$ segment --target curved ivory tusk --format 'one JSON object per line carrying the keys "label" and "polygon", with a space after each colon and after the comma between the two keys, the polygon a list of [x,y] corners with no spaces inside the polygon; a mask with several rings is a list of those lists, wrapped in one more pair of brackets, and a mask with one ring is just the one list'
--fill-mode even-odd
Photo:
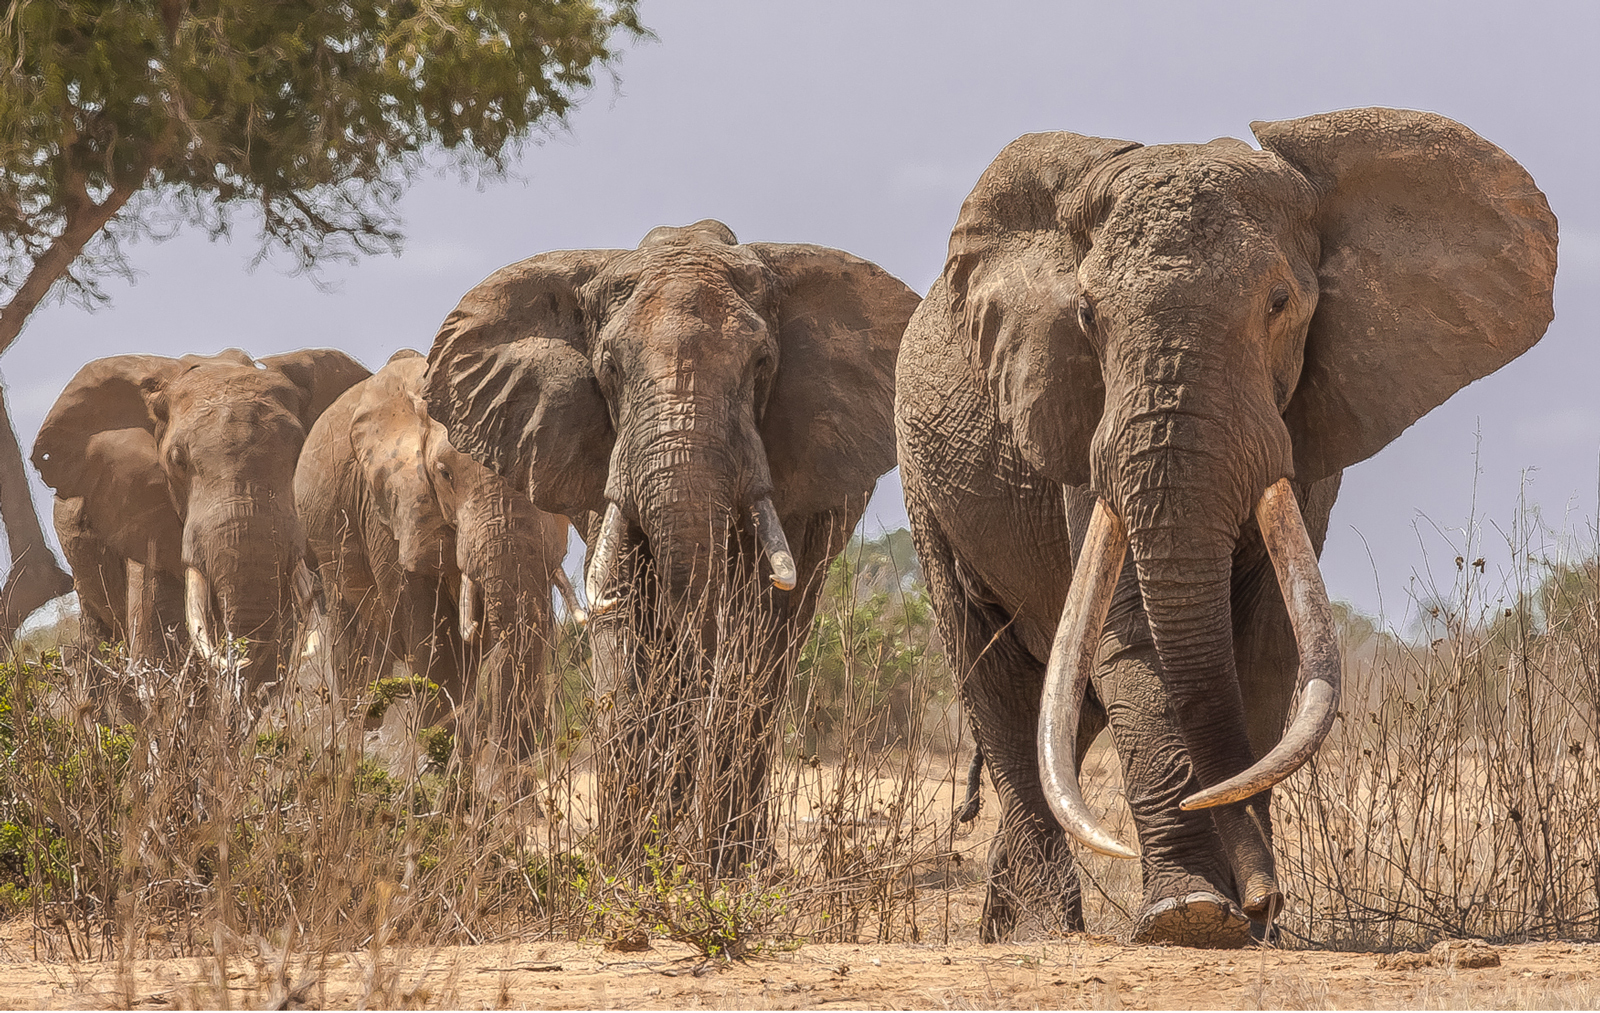
{"label": "curved ivory tusk", "polygon": [[471,578],[463,572],[461,579],[458,604],[460,636],[465,643],[470,644],[474,642],[479,626],[479,622],[476,615],[477,590]]}
{"label": "curved ivory tusk", "polygon": [[1187,811],[1241,801],[1267,789],[1290,775],[1316,752],[1335,719],[1340,694],[1341,664],[1329,603],[1313,548],[1288,479],[1281,479],[1263,494],[1255,514],[1286,604],[1299,651],[1299,707],[1287,731],[1268,754],[1243,773],[1189,796],[1179,804]]}
{"label": "curved ivory tusk", "polygon": [[569,615],[581,625],[587,623],[588,616],[586,612],[578,601],[575,591],[568,576],[565,571],[558,567],[553,572],[553,581],[567,608]]}
{"label": "curved ivory tusk", "polygon": [[601,595],[620,557],[626,534],[626,522],[616,502],[609,502],[601,527],[597,545],[585,578],[585,592],[590,605],[590,618],[614,608],[620,599],[615,597],[604,600]]}
{"label": "curved ivory tusk", "polygon": [[1038,730],[1038,754],[1043,787],[1053,813],[1070,837],[1092,850],[1118,858],[1138,858],[1138,854],[1119,841],[1089,809],[1083,797],[1076,768],[1076,752],[1081,704],[1100,644],[1102,629],[1122,568],[1128,542],[1123,523],[1105,503],[1097,500],[1052,647],[1043,693]]}
{"label": "curved ivory tusk", "polygon": [[759,540],[768,557],[772,572],[770,579],[774,586],[785,591],[793,590],[797,582],[796,567],[780,522],[769,496],[764,496],[753,507],[753,516]]}
{"label": "curved ivory tusk", "polygon": [[209,581],[196,567],[188,566],[185,575],[185,609],[187,629],[196,650],[207,663],[220,668],[225,666],[227,660],[216,648],[210,634],[209,616],[211,595]]}

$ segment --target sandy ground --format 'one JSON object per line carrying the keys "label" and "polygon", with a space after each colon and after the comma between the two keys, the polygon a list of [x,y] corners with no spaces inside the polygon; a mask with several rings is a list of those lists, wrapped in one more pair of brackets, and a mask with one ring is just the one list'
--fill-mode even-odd
{"label": "sandy ground", "polygon": [[1026,945],[957,946],[809,944],[736,962],[705,962],[687,945],[656,941],[647,952],[611,952],[596,944],[519,943],[325,955],[308,967],[295,960],[281,973],[272,954],[255,953],[225,964],[203,959],[141,960],[124,969],[113,963],[51,963],[29,960],[12,945],[0,954],[0,1001],[8,1008],[348,1008],[352,1007],[781,1009],[1034,1008],[1593,1008],[1600,1003],[1600,944],[1529,944],[1494,947],[1498,967],[1413,966],[1421,956],[1255,950],[1221,953],[1175,948],[1129,946],[1091,935]]}

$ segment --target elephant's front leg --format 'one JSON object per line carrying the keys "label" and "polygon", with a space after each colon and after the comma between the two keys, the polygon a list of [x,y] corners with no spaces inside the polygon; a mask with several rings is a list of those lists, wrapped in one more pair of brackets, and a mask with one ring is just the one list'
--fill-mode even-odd
{"label": "elephant's front leg", "polygon": [[[1025,915],[1043,919],[1049,928],[1080,932],[1085,926],[1078,875],[1065,835],[1046,803],[1038,768],[1036,735],[1045,667],[1020,640],[1015,623],[1001,608],[975,596],[975,580],[961,581],[956,572],[954,553],[910,475],[905,480],[916,545],[936,606],[934,611],[952,670],[958,674],[961,696],[1000,802],[1001,826],[990,847],[987,889],[980,924],[980,938],[987,943],[1009,939]],[[1104,725],[1104,715],[1093,698],[1086,700],[1079,742],[1079,757]]]}
{"label": "elephant's front leg", "polygon": [[1178,801],[1199,789],[1160,675],[1155,649],[1143,616],[1138,586],[1130,562],[1119,584],[1103,634],[1095,687],[1104,701],[1124,775],[1126,798],[1134,817],[1140,844],[1144,899],[1135,921],[1134,941],[1225,948],[1246,945],[1251,922],[1239,905],[1235,873],[1211,810],[1182,811]]}

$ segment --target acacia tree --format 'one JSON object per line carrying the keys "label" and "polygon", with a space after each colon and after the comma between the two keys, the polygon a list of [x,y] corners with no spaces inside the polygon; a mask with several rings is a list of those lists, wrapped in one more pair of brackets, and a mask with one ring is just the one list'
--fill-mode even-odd
{"label": "acacia tree", "polygon": [[[296,271],[400,248],[397,200],[419,170],[443,164],[470,178],[499,175],[534,129],[559,122],[615,55],[618,40],[643,35],[633,0],[205,0],[9,0],[0,35],[0,355],[15,341],[31,314],[50,297],[95,306],[106,298],[98,282],[112,276],[133,277],[123,244],[135,236],[166,238],[186,224],[203,228],[214,239],[228,234],[240,213],[260,224],[258,259],[287,256]],[[22,617],[72,585],[48,549],[28,491],[22,456],[0,391],[0,506],[9,539],[11,569],[0,597],[0,644],[7,643]]]}

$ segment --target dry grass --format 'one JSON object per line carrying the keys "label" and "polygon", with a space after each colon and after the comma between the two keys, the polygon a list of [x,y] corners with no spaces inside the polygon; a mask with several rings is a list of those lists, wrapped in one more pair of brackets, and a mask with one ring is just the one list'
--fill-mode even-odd
{"label": "dry grass", "polygon": [[[873,584],[860,556],[836,571],[799,667],[759,681],[740,667],[751,643],[728,637],[716,664],[689,666],[657,655],[647,669],[663,682],[629,696],[592,665],[586,631],[562,626],[540,712],[500,716],[539,729],[540,750],[524,758],[489,749],[463,761],[397,718],[379,742],[364,729],[369,696],[304,679],[281,709],[254,725],[199,670],[131,672],[114,652],[79,661],[8,664],[0,734],[0,912],[29,916],[37,957],[119,970],[107,1001],[131,1000],[133,960],[160,956],[196,961],[184,1003],[224,1002],[223,984],[243,971],[265,1004],[315,998],[329,961],[361,963],[366,1005],[449,1006],[451,976],[427,973],[431,954],[453,944],[508,945],[536,940],[671,938],[721,957],[828,942],[973,942],[993,800],[977,826],[956,824],[970,747],[923,600],[897,570]],[[1546,563],[1520,527],[1509,604],[1490,602],[1473,552],[1463,551],[1457,586],[1430,602],[1433,636],[1413,643],[1349,617],[1344,714],[1322,754],[1276,795],[1277,847],[1290,904],[1285,945],[1388,950],[1466,934],[1506,940],[1596,937],[1600,922],[1600,591],[1596,566]],[[1136,864],[1090,856],[1083,862],[1085,911],[1092,931],[1125,936],[1140,893]],[[1091,799],[1132,840],[1115,755],[1103,740],[1085,764]],[[733,826],[765,825],[769,843],[713,876]],[[95,718],[137,681],[149,708],[135,724],[107,727]],[[759,756],[771,757],[766,803],[750,804],[748,773]],[[1316,1008],[1315,986],[1261,999]],[[647,765],[675,772],[631,793]],[[1484,1000],[1441,991],[1438,1005]],[[1048,935],[1045,925],[1023,919],[1022,934]],[[1533,991],[1488,1001],[1535,1002]],[[738,615],[721,615],[721,629],[739,629]]]}

